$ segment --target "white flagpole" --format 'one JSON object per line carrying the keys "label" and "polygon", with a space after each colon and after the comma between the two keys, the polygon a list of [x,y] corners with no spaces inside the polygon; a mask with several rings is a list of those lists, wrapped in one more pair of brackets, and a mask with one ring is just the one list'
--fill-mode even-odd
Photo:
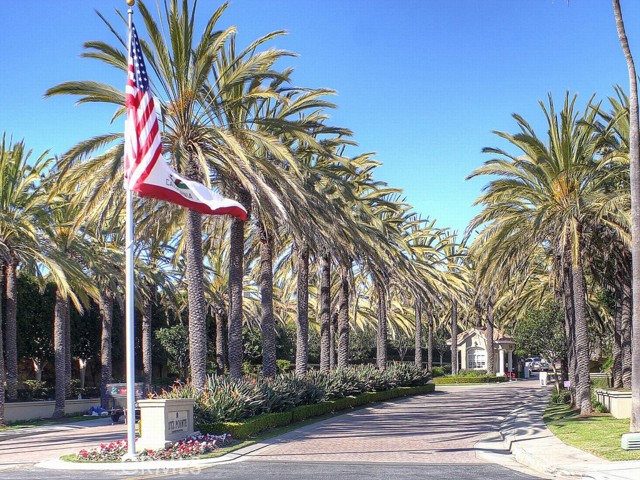
{"label": "white flagpole", "polygon": [[[126,368],[127,402],[127,432],[128,452],[126,457],[131,459],[136,457],[135,440],[135,427],[136,423],[135,406],[135,367],[134,316],[135,312],[134,291],[134,240],[133,217],[133,193],[128,184],[126,190],[126,229],[125,242],[126,276],[125,284],[126,288],[126,315]],[[129,49],[131,44],[131,33],[133,10],[129,7],[128,12],[129,38]],[[128,0],[127,3],[131,8],[135,2]]]}

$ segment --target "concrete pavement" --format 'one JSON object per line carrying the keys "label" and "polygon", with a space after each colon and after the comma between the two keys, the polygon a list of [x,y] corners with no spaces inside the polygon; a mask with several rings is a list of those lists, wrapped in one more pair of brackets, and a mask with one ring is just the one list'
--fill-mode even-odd
{"label": "concrete pavement", "polygon": [[74,424],[0,433],[0,468],[22,468],[26,465],[67,470],[92,469],[113,469],[132,471],[171,469],[206,468],[214,465],[241,461],[264,462],[338,462],[392,464],[469,464],[496,463],[521,472],[537,471],[545,478],[578,478],[604,480],[624,479],[640,480],[640,462],[608,462],[564,444],[551,434],[542,421],[542,416],[551,388],[541,387],[535,380],[496,385],[438,387],[436,393],[378,404],[324,420],[215,459],[116,465],[72,464],[56,460],[61,454],[76,453],[79,449],[126,437],[125,425],[110,425],[110,419],[100,419]]}

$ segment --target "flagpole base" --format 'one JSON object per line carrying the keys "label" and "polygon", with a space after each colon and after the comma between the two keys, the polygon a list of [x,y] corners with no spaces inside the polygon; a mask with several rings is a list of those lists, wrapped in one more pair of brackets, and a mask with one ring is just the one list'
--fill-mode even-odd
{"label": "flagpole base", "polygon": [[137,454],[127,453],[122,457],[122,462],[134,462],[138,461],[138,456]]}

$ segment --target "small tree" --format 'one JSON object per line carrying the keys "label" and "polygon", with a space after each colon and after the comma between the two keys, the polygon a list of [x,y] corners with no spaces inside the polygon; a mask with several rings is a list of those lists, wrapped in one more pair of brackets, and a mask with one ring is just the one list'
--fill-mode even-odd
{"label": "small tree", "polygon": [[433,347],[439,354],[439,363],[442,368],[443,362],[443,356],[450,348],[447,344],[447,340],[449,339],[449,335],[444,327],[439,327],[435,332],[433,338]]}
{"label": "small tree", "polygon": [[181,324],[178,324],[174,326],[160,329],[155,332],[155,338],[164,349],[166,353],[168,362],[168,367],[171,372],[179,374],[183,378],[187,378],[189,363],[189,353],[188,332],[187,327]]}
{"label": "small tree", "polygon": [[376,343],[376,331],[368,327],[366,327],[362,330],[356,330],[351,334],[350,341],[350,350],[351,360],[357,363],[362,363],[372,358],[373,354],[372,353]]}
{"label": "small tree", "polygon": [[556,388],[559,393],[560,387],[555,363],[559,363],[566,354],[566,343],[564,333],[564,315],[561,307],[555,303],[549,303],[537,310],[528,311],[524,317],[517,320],[514,331],[514,336],[517,348],[515,353],[521,357],[542,355],[550,362],[554,372]]}
{"label": "small tree", "polygon": [[397,352],[401,362],[403,361],[408,351],[414,344],[414,338],[410,337],[403,331],[398,331],[395,337],[390,341],[391,345]]}
{"label": "small tree", "polygon": [[22,273],[17,279],[18,309],[17,324],[20,334],[17,339],[19,356],[23,359],[29,359],[33,364],[35,380],[41,381],[43,368],[53,357],[53,345],[51,336],[53,312],[55,297],[54,289],[48,286],[43,293],[33,277]]}

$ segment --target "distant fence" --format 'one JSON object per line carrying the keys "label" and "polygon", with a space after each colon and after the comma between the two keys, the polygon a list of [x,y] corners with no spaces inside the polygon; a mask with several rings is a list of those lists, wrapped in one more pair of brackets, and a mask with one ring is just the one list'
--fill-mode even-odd
{"label": "distant fence", "polygon": [[[46,418],[51,418],[55,409],[55,401],[33,401],[29,402],[15,402],[5,403],[4,408],[4,422],[14,422],[22,420],[30,420]],[[91,407],[95,407],[100,406],[100,398],[93,398],[95,399],[66,400],[65,405],[65,414],[76,414],[87,413]]]}

